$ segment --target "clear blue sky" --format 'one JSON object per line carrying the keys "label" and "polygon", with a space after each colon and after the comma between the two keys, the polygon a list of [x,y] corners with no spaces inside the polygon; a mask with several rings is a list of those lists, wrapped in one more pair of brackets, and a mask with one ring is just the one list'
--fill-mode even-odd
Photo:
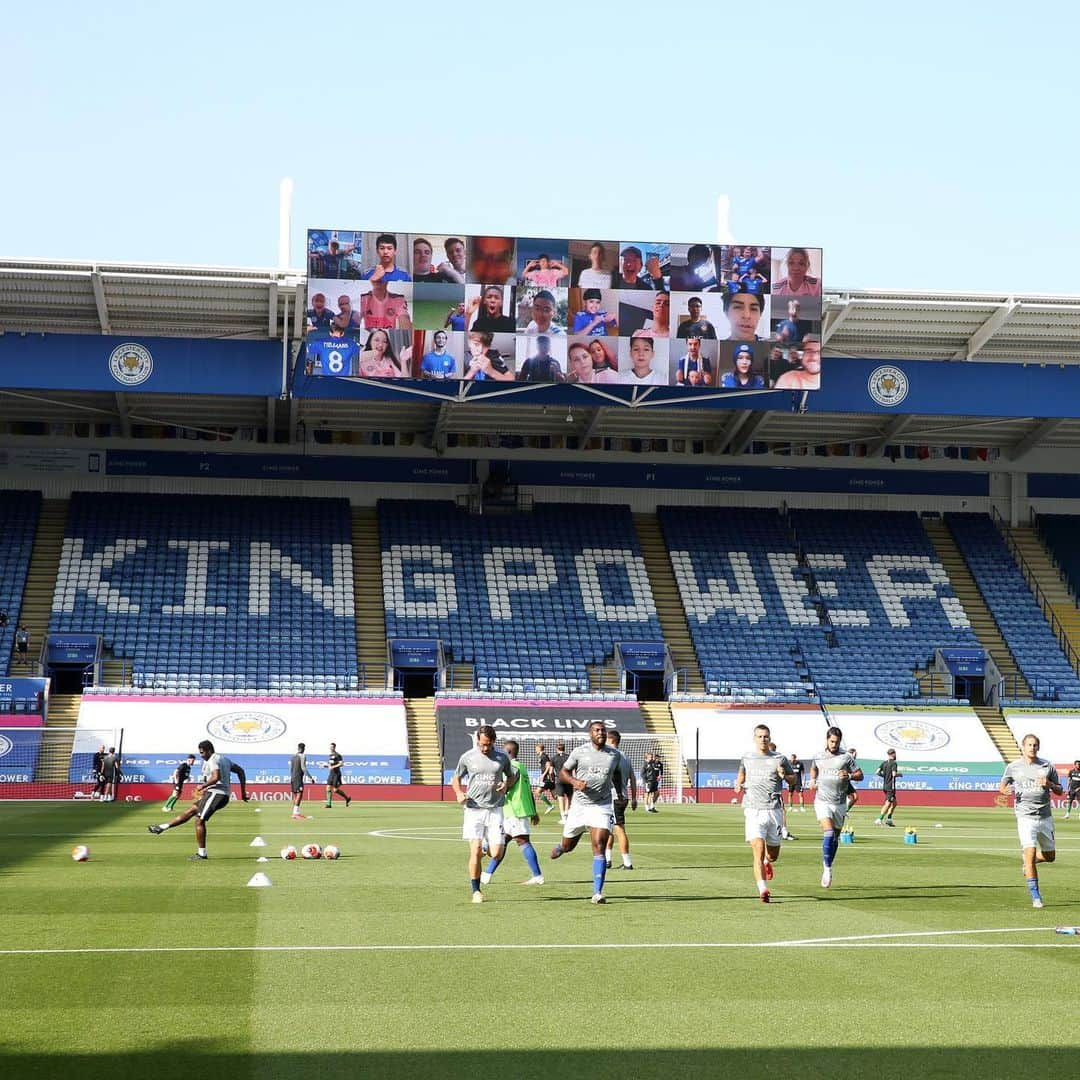
{"label": "clear blue sky", "polygon": [[1074,4],[934,3],[639,3],[632,0],[463,5],[428,2],[310,4],[203,2],[163,5],[58,2],[47,10],[24,4],[5,13],[0,80],[4,117],[0,175],[0,256],[267,266],[276,263],[278,182],[286,174],[296,182],[292,265],[301,266],[303,230],[320,226],[693,241],[715,239],[717,194],[729,194],[736,240],[822,246],[828,286],[1080,293],[1080,261],[1062,257],[1079,246],[1077,139],[1080,93],[1075,59],[1080,19]]}

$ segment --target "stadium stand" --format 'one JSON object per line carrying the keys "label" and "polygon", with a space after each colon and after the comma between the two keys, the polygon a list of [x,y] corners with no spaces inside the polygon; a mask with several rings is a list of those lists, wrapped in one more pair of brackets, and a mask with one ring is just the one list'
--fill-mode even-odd
{"label": "stadium stand", "polygon": [[[1080,680],[1070,665],[1022,573],[999,531],[989,516],[980,514],[950,513],[945,515],[945,521],[994,615],[1005,641],[1037,700],[1051,700],[1062,706],[1080,706]],[[1011,699],[1007,687],[1002,704],[1009,704]],[[1030,705],[1030,699],[1021,703]]]}
{"label": "stadium stand", "polygon": [[[978,644],[915,513],[889,512],[792,511],[786,520],[778,511],[722,508],[714,510],[662,508],[660,514],[708,692],[742,702],[820,700],[832,704],[903,703],[919,692],[912,671],[924,666],[938,646]],[[921,704],[952,702],[956,699],[923,698]]]}
{"label": "stadium stand", "polygon": [[[926,666],[937,648],[955,646],[978,648],[979,643],[916,512],[893,511],[832,511],[794,510],[789,517],[801,552],[819,579],[819,590],[831,624],[835,629],[835,644],[819,634],[799,633],[811,670],[825,700],[836,704],[901,703],[919,694],[912,671]],[[957,699],[923,697],[920,704],[953,704]]]}
{"label": "stadium stand", "polygon": [[476,690],[567,695],[590,690],[588,667],[610,661],[617,641],[661,638],[661,630],[633,522],[628,507],[539,504],[531,512],[488,515],[469,514],[450,503],[388,500],[379,504],[386,628],[389,637],[425,637],[442,639],[449,661],[474,664]]}
{"label": "stadium stand", "polygon": [[1038,529],[1050,553],[1063,574],[1074,597],[1080,592],[1080,543],[1078,543],[1080,515],[1040,514],[1038,518]]}
{"label": "stadium stand", "polygon": [[[0,628],[0,661],[4,673],[12,674],[14,636],[19,623],[22,600],[41,503],[41,493],[24,491],[0,492],[0,522],[4,523],[0,531],[0,612],[7,612],[8,624]],[[31,642],[31,648],[36,649],[41,642]]]}
{"label": "stadium stand", "polygon": [[773,586],[769,553],[793,554],[791,538],[780,514],[776,510],[673,508],[660,507],[658,513],[701,669],[707,694],[730,697],[738,701],[804,701],[812,695],[812,688],[800,675],[798,645],[780,595]]}
{"label": "stadium stand", "polygon": [[52,609],[50,632],[101,632],[105,649],[132,662],[133,685],[180,693],[205,689],[320,694],[358,688],[349,511],[347,500],[204,496],[74,494],[72,498]]}

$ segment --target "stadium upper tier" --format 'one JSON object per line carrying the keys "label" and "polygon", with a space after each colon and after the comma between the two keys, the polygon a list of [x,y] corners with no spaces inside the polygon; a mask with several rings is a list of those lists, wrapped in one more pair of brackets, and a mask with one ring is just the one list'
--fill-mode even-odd
{"label": "stadium upper tier", "polygon": [[[996,620],[1003,636],[1018,666],[1030,685],[1036,698],[1053,700],[1060,705],[1080,706],[1080,680],[1070,665],[1022,573],[991,518],[980,514],[949,513],[945,515],[946,522]],[[1012,697],[1007,686],[1005,697]]]}
{"label": "stadium upper tier", "polygon": [[912,669],[924,667],[936,647],[958,644],[977,646],[977,642],[915,513],[794,511],[788,520],[772,510],[663,508],[662,525],[708,691],[746,701],[796,701],[816,693],[827,703],[887,703],[901,701],[916,692]]}
{"label": "stadium upper tier", "polygon": [[628,507],[540,504],[532,513],[479,516],[456,509],[452,503],[383,501],[379,506],[386,627],[389,636],[441,638],[455,661],[474,664],[478,689],[505,691],[557,691],[589,689],[589,665],[600,665],[613,656],[615,642],[662,638],[649,580]]}
{"label": "stadium upper tier", "polygon": [[134,685],[185,689],[195,688],[303,690],[310,692],[353,689],[358,686],[349,505],[346,500],[200,496],[76,494],[72,497],[52,608],[50,631],[101,632],[105,647],[132,664]]}
{"label": "stadium upper tier", "polygon": [[1077,527],[1080,522],[1080,516],[1061,514],[1040,514],[1038,518],[1038,528],[1049,552],[1064,574],[1070,589],[1074,596],[1080,594],[1080,534]]}
{"label": "stadium upper tier", "polygon": [[[41,496],[38,492],[12,491],[0,493],[0,612],[7,614],[7,625],[0,626],[0,673],[10,673],[15,632],[18,626],[23,593],[41,505]],[[34,649],[40,646],[40,642],[31,642]]]}

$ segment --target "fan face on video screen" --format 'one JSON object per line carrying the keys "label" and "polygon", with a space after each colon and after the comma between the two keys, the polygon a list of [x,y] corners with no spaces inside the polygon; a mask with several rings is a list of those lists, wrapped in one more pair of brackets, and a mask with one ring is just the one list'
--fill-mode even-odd
{"label": "fan face on video screen", "polygon": [[307,233],[306,374],[333,378],[485,381],[689,387],[731,391],[819,389],[821,376],[822,252],[820,248],[666,243],[586,239],[577,240],[443,233],[415,234],[318,228]]}

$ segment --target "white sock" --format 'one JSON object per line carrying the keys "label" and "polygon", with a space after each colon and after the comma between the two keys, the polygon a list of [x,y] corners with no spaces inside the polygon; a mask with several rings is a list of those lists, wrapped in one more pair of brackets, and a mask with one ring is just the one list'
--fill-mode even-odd
{"label": "white sock", "polygon": [[630,856],[627,852],[621,855],[623,866],[632,866],[632,861]]}
{"label": "white sock", "polygon": [[167,830],[171,827],[169,823],[163,823],[159,826],[163,831]]}
{"label": "white sock", "polygon": [[757,886],[760,894],[767,891],[767,882],[763,879],[757,879]]}
{"label": "white sock", "polygon": [[201,856],[206,856],[207,852],[205,847],[198,847],[198,854]]}

